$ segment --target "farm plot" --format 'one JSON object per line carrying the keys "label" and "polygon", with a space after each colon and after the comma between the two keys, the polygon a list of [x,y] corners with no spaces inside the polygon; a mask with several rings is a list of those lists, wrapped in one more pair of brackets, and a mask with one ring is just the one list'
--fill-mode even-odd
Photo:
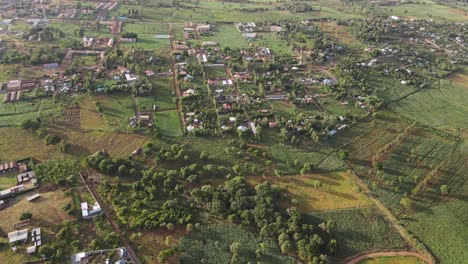
{"label": "farm plot", "polygon": [[155,124],[163,135],[171,137],[178,137],[183,135],[183,132],[181,126],[178,112],[175,110],[170,110],[166,111],[158,112],[154,114]]}
{"label": "farm plot", "polygon": [[393,196],[392,200],[382,199],[383,203],[396,211],[400,211],[402,209],[399,204],[400,199],[405,191],[410,193],[417,185],[421,181],[435,169],[440,164],[449,157],[456,146],[454,142],[431,134],[427,131],[422,129],[416,129],[410,134],[405,136],[403,140],[388,154],[381,161],[382,169],[378,174],[379,179],[388,182],[394,182],[394,186],[398,186],[399,191],[395,191],[400,194]]}
{"label": "farm plot", "polygon": [[214,41],[218,43],[221,48],[227,48],[236,49],[249,48],[247,40],[243,37],[237,28],[232,24],[217,24],[212,31],[212,35],[202,36],[202,41]]}
{"label": "farm plot", "polygon": [[433,208],[424,212],[413,215],[411,218],[405,221],[405,225],[440,259],[440,263],[465,263],[468,258],[468,252],[466,249],[468,238],[468,226],[466,222],[468,218],[468,203],[466,200],[451,203],[441,206]]}
{"label": "farm plot", "polygon": [[397,231],[393,229],[391,225],[384,221],[383,217],[378,213],[376,207],[365,207],[367,208],[349,209],[309,213],[304,216],[307,221],[315,224],[319,224],[328,220],[332,220],[335,225],[334,233],[338,241],[342,241],[337,246],[337,257],[342,258],[366,251],[393,249],[401,249],[405,247],[405,244],[399,235]]}
{"label": "farm plot", "polygon": [[24,121],[29,119],[44,118],[44,119],[52,116],[59,115],[62,113],[61,107],[53,102],[52,99],[39,99],[26,102],[19,102],[3,104],[0,104],[0,127],[11,126],[16,126],[20,124]]}
{"label": "farm plot", "polygon": [[468,98],[468,90],[464,81],[467,78],[461,73],[453,74],[450,79],[443,79],[424,89],[401,100],[390,105],[391,109],[406,116],[411,119],[439,129],[444,129],[456,133],[458,128],[464,128],[468,127],[468,120],[466,117],[468,113],[468,106],[465,99]]}
{"label": "farm plot", "polygon": [[238,226],[226,225],[218,225],[205,227],[198,231],[192,233],[182,239],[180,246],[181,254],[180,263],[197,263],[203,258],[206,263],[229,263],[232,255],[228,248],[235,242],[241,243],[239,258],[240,263],[254,262],[259,261],[256,257],[255,252],[261,242],[265,244],[265,252],[260,259],[264,263],[278,264],[297,263],[297,260],[291,257],[282,255],[277,244],[272,240],[263,240],[257,235],[248,230]]}
{"label": "farm plot", "polygon": [[[430,179],[429,184],[424,185],[417,194],[412,197],[414,211],[419,211],[416,209],[425,209],[438,204],[455,200],[465,200],[468,195],[468,180],[465,173],[468,171],[468,157],[463,153],[455,152],[448,156],[440,166],[436,174]],[[446,184],[448,188],[448,194],[442,194],[439,187]]]}

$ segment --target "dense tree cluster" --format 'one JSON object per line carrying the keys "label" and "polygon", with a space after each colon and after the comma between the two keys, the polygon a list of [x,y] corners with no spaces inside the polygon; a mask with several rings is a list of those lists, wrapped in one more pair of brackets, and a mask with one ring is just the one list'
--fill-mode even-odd
{"label": "dense tree cluster", "polygon": [[223,217],[234,223],[238,223],[259,228],[261,237],[271,237],[277,239],[283,253],[297,254],[302,261],[313,263],[328,263],[328,256],[334,252],[336,246],[336,242],[332,237],[330,233],[330,225],[325,228],[321,228],[308,224],[302,223],[300,214],[296,208],[289,208],[286,213],[282,213],[275,205],[275,200],[279,197],[280,189],[267,182],[257,185],[253,188],[249,186],[244,177],[237,176],[227,181],[222,185],[217,188],[208,185],[191,190],[191,196],[200,204],[204,204],[209,203],[213,214]]}

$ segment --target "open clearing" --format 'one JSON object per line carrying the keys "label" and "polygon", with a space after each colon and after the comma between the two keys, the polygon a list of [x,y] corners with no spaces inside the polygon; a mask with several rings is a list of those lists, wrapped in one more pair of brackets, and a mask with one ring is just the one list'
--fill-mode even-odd
{"label": "open clearing", "polygon": [[58,151],[57,146],[47,145],[34,134],[23,130],[20,128],[6,127],[4,128],[0,128],[0,161],[6,161],[19,160],[24,158],[33,157],[38,160],[42,161],[48,159],[59,158],[63,158],[65,155]]}
{"label": "open clearing", "polygon": [[27,202],[26,197],[32,195],[32,193],[25,194],[16,199],[20,200],[12,206],[4,209],[0,215],[0,228],[6,232],[14,231],[13,224],[19,222],[20,215],[24,212],[32,212],[32,217],[31,226],[39,226],[43,227],[50,226],[53,224],[58,224],[73,219],[61,208],[68,203],[72,204],[73,202],[70,196],[66,196],[64,192],[60,190],[51,192],[41,193],[41,197],[32,202]]}
{"label": "open clearing", "polygon": [[60,127],[54,126],[56,127],[51,127],[51,131],[71,144],[71,153],[78,155],[82,157],[92,154],[99,150],[105,149],[112,157],[125,156],[130,155],[135,149],[143,145],[148,139],[146,136],[134,134],[128,134],[113,132],[90,131],[90,132],[68,128]]}
{"label": "open clearing", "polygon": [[80,103],[80,125],[82,129],[89,129],[96,130],[94,129],[102,130],[106,130],[110,129],[107,124],[103,118],[102,114],[98,112],[95,104],[90,96],[85,96]]}
{"label": "open clearing", "polygon": [[161,134],[172,137],[178,137],[183,135],[182,130],[180,123],[179,116],[178,112],[175,110],[171,110],[169,111],[157,112],[154,117],[156,126],[160,129]]}
{"label": "open clearing", "polygon": [[[287,197],[289,201],[285,201],[290,205],[289,200],[294,199],[298,201],[292,206],[295,206],[303,213],[314,211],[320,211],[367,206],[370,205],[370,201],[365,194],[360,192],[356,189],[357,185],[353,183],[353,180],[344,172],[331,173],[300,175],[294,175],[282,176],[281,178],[273,177],[268,178],[270,181],[286,189]],[[319,181],[323,185],[317,188],[313,187],[314,181]]]}

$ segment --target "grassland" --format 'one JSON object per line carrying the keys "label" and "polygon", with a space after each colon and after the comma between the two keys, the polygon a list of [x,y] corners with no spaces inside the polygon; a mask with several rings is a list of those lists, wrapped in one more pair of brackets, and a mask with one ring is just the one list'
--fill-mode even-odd
{"label": "grassland", "polygon": [[405,222],[410,231],[414,233],[423,243],[429,247],[432,252],[440,259],[441,263],[464,263],[468,258],[468,252],[466,249],[468,238],[468,226],[466,222],[468,218],[468,203],[466,200],[451,203],[430,209],[424,212],[413,215]]}
{"label": "grassland", "polygon": [[17,179],[16,177],[17,173],[15,172],[9,172],[1,174],[0,175],[0,190],[2,190],[15,186],[17,183]]}
{"label": "grassland", "polygon": [[467,21],[468,17],[463,10],[458,9],[444,5],[432,3],[428,3],[418,4],[406,4],[394,6],[391,7],[391,11],[387,12],[390,14],[399,16],[410,17],[420,19],[431,19],[440,20],[444,19],[458,21]]}
{"label": "grassland", "polygon": [[206,66],[205,65],[204,70],[207,74],[207,78],[225,78],[227,77],[226,72],[224,67],[220,66]]}
{"label": "grassland", "polygon": [[51,192],[41,193],[41,197],[33,202],[28,202],[25,197],[31,194],[27,194],[23,195],[17,198],[18,202],[2,211],[0,215],[0,228],[6,232],[14,231],[13,224],[19,222],[20,215],[24,212],[32,212],[32,221],[31,225],[34,226],[49,227],[54,224],[58,224],[73,219],[61,208],[68,203],[73,204],[71,197],[67,196],[63,191],[58,190]]}
{"label": "grassland", "polygon": [[376,208],[372,207],[367,208],[349,209],[310,213],[305,215],[306,219],[310,222],[318,224],[331,219],[335,225],[334,234],[339,242],[337,246],[338,257],[344,257],[351,256],[364,251],[391,249],[401,249],[405,247],[404,243],[397,232],[392,228],[390,224],[386,223],[378,213]]}
{"label": "grassland", "polygon": [[0,134],[2,135],[0,138],[0,161],[6,161],[17,160],[32,157],[39,160],[44,160],[52,158],[62,158],[66,156],[59,151],[56,146],[46,145],[36,135],[18,128],[9,127],[7,128],[0,128]]}
{"label": "grassland", "polygon": [[173,99],[175,98],[174,91],[172,85],[172,79],[168,78],[159,78],[153,82],[153,90],[152,95],[144,96],[139,96],[135,97],[135,101],[138,109],[143,110],[148,110],[155,106],[157,110],[166,110],[175,109],[176,105]]}
{"label": "grassland", "polygon": [[223,225],[203,227],[200,231],[196,231],[183,238],[180,245],[181,252],[180,263],[198,263],[201,259],[205,259],[204,263],[229,263],[232,256],[232,254],[229,250],[230,245],[236,242],[241,244],[239,252],[240,263],[255,262],[259,260],[256,257],[255,250],[259,248],[260,243],[265,243],[265,253],[260,260],[264,263],[269,263],[273,264],[278,263],[297,263],[295,259],[281,254],[276,243],[270,240],[262,241],[259,236],[239,226]]}
{"label": "grassland", "polygon": [[161,134],[172,137],[178,137],[183,135],[183,132],[181,126],[178,112],[174,110],[170,110],[168,111],[164,111],[155,113],[154,117],[156,126],[160,129]]}
{"label": "grassland", "polygon": [[[287,145],[281,144],[275,144],[271,146],[271,150],[274,162],[281,171],[286,174],[292,174],[297,173],[305,163],[310,163],[314,166],[316,170],[325,171],[335,171],[343,168],[344,164],[337,156],[333,154],[333,149],[326,146],[317,144],[298,147],[292,147]],[[295,160],[299,160],[299,166],[293,166]]]}
{"label": "grassland", "polygon": [[97,101],[101,102],[103,111],[104,117],[108,125],[114,128],[119,131],[126,131],[128,123],[129,118],[133,117],[136,108],[134,102],[129,94],[112,94],[114,95],[98,96],[95,97]]}
{"label": "grassland", "polygon": [[[366,195],[360,192],[351,178],[344,172],[329,173],[300,175],[290,175],[279,178],[275,177],[267,178],[269,180],[285,189],[286,193],[285,199],[290,199],[286,203],[290,205],[292,199],[296,200],[293,206],[295,206],[303,213],[314,211],[319,211],[368,206],[370,202]],[[314,187],[314,181],[319,181],[323,185],[319,187]],[[259,183],[254,180],[253,182]]]}
{"label": "grassland", "polygon": [[217,24],[213,31],[213,35],[207,36],[202,36],[202,41],[214,41],[218,43],[222,49],[223,48],[228,47],[233,49],[237,49],[248,48],[248,42],[241,34],[233,24]]}
{"label": "grassland", "polygon": [[292,55],[292,48],[288,47],[286,42],[280,39],[278,35],[275,33],[261,33],[258,38],[254,41],[256,46],[262,47],[262,46],[270,48],[274,53],[281,54],[285,54]]}
{"label": "grassland", "polygon": [[103,117],[103,115],[98,112],[95,104],[91,96],[84,96],[80,102],[80,125],[82,129],[101,130],[108,130],[110,129],[107,124]]}
{"label": "grassland", "polygon": [[111,156],[116,157],[126,156],[132,153],[137,148],[143,145],[148,139],[146,136],[113,132],[91,131],[85,131],[83,130],[64,127],[52,126],[48,131],[57,135],[71,144],[71,148],[70,153],[80,157],[85,157],[99,150],[105,149]]}

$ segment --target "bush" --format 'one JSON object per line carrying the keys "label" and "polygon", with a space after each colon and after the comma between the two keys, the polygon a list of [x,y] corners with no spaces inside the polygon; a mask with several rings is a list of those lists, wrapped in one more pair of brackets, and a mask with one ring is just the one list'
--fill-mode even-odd
{"label": "bush", "polygon": [[23,221],[24,220],[31,219],[32,217],[32,213],[28,212],[23,212],[20,216],[19,220]]}
{"label": "bush", "polygon": [[59,143],[61,139],[57,135],[53,134],[50,134],[45,137],[45,141],[47,145],[55,145]]}

